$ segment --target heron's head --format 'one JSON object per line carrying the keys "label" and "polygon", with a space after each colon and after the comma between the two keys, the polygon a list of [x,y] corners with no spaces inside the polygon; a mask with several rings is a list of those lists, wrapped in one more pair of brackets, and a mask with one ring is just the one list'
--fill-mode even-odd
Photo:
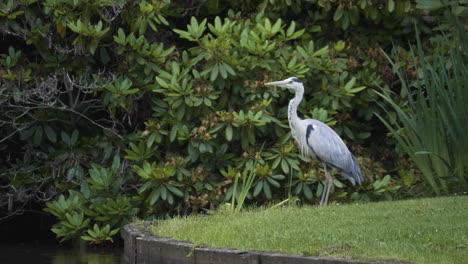
{"label": "heron's head", "polygon": [[303,85],[301,80],[295,77],[291,77],[286,79],[285,80],[272,82],[265,83],[266,86],[276,86],[284,88],[287,88],[294,91],[298,90],[299,88],[303,88]]}

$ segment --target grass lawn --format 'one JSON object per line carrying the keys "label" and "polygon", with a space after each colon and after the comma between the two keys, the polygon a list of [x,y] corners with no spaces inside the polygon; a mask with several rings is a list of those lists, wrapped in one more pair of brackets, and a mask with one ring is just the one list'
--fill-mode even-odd
{"label": "grass lawn", "polygon": [[157,235],[193,242],[198,245],[208,245],[212,247],[234,248],[244,250],[280,251],[297,254],[320,256],[329,256],[367,260],[389,260],[410,261],[416,263],[468,263],[468,196],[462,196],[388,202],[320,207],[313,206],[299,207],[284,207],[252,210],[236,215],[218,213],[213,215],[171,219],[154,225],[152,232]]}

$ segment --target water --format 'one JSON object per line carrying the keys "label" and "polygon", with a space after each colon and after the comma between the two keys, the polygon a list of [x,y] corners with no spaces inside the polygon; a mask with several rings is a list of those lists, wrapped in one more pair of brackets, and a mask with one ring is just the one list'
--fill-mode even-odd
{"label": "water", "polygon": [[119,247],[113,248],[90,248],[83,245],[79,246],[70,247],[58,245],[45,245],[23,244],[16,244],[10,245],[4,244],[0,244],[0,263],[3,264],[29,263],[36,264],[126,264],[123,254],[123,248]]}
{"label": "water", "polygon": [[0,222],[0,264],[68,264],[126,264],[123,255],[123,247],[122,242],[117,237],[114,244],[104,247],[96,247],[88,246],[84,241],[72,243],[69,241],[63,244],[58,244],[55,234],[51,231],[51,227],[57,220],[53,215],[45,214],[41,211],[31,211],[24,214],[9,218]]}

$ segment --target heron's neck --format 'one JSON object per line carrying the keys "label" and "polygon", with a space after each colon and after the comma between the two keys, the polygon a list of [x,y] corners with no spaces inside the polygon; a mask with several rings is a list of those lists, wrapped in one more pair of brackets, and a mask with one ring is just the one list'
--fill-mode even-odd
{"label": "heron's neck", "polygon": [[303,97],[303,91],[304,93],[303,87],[301,87],[295,91],[295,97],[291,100],[290,101],[288,109],[288,116],[289,122],[291,126],[294,126],[295,123],[300,120],[297,114],[297,108],[301,101]]}

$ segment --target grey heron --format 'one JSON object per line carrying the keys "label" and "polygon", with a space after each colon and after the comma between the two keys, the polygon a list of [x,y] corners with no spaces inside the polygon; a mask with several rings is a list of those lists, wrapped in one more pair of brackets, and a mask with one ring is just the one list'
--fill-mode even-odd
{"label": "grey heron", "polygon": [[349,150],[344,142],[334,130],[324,123],[318,120],[312,119],[300,119],[297,114],[297,107],[303,98],[304,88],[302,81],[295,77],[291,77],[284,80],[265,83],[266,86],[276,86],[288,89],[295,92],[295,97],[289,102],[288,111],[288,118],[292,136],[298,144],[301,154],[312,158],[322,162],[325,173],[325,184],[323,193],[321,198],[320,205],[327,205],[329,193],[333,181],[329,171],[331,168],[336,170],[354,185],[361,184],[363,180],[359,166],[355,158]]}

